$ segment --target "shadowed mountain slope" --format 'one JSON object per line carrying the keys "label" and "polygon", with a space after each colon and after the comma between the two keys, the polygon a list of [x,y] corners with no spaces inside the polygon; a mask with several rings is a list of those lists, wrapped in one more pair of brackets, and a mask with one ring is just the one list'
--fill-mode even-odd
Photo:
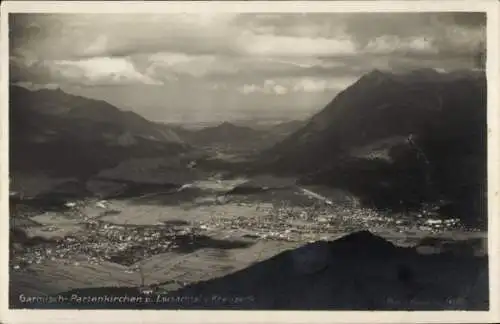
{"label": "shadowed mountain slope", "polygon": [[32,91],[16,86],[11,86],[9,107],[10,143],[10,171],[33,172],[45,172],[54,176],[66,176],[87,177],[103,169],[113,167],[125,159],[136,157],[173,156],[186,151],[188,147],[174,131],[165,126],[151,122],[132,112],[123,111],[105,102],[72,95],[59,90],[44,90]]}
{"label": "shadowed mountain slope", "polygon": [[[334,241],[319,241],[283,252],[271,258],[226,276],[185,286],[173,292],[162,292],[158,290],[148,297],[156,302],[141,302],[135,307],[158,309],[250,309],[273,310],[471,310],[488,310],[488,262],[485,254],[477,249],[463,249],[478,244],[464,240],[457,248],[451,242],[437,254],[420,254],[416,248],[399,247],[367,231],[361,231],[340,238]],[[142,296],[144,301],[146,296],[139,293],[137,287],[104,287],[74,290],[61,294],[68,297],[68,303],[43,305],[50,308],[71,308],[84,306],[75,301],[71,302],[71,296]],[[90,308],[127,308],[122,302],[85,304]]]}
{"label": "shadowed mountain slope", "polygon": [[265,168],[280,173],[302,175],[304,183],[320,183],[349,190],[360,198],[366,204],[380,208],[413,207],[418,207],[424,202],[451,201],[453,205],[449,213],[477,223],[485,223],[486,175],[486,127],[487,115],[486,102],[487,86],[484,72],[472,71],[458,71],[450,73],[440,73],[430,69],[425,69],[403,74],[386,73],[376,70],[364,76],[337,96],[304,127],[263,154]]}
{"label": "shadowed mountain slope", "polygon": [[[334,241],[310,243],[295,250],[287,251],[267,260],[233,274],[186,287],[176,292],[174,296],[200,295],[205,296],[223,296],[227,299],[214,307],[224,309],[293,309],[340,310],[435,309],[488,309],[488,280],[480,274],[488,270],[486,258],[469,255],[457,255],[450,251],[435,255],[421,255],[415,249],[398,247],[387,241],[366,231],[361,231],[348,235]],[[236,298],[242,296],[252,296],[238,305]],[[211,307],[201,302],[200,307]],[[187,304],[186,308],[194,307]]]}

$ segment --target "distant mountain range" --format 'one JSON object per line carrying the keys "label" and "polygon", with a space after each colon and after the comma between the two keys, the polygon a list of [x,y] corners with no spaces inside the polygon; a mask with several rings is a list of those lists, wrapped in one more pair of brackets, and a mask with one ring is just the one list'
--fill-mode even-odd
{"label": "distant mountain range", "polygon": [[200,151],[209,147],[216,150],[228,148],[246,152],[260,149],[271,146],[284,138],[300,127],[302,122],[288,122],[260,129],[224,122],[216,126],[206,127],[199,130],[186,129],[181,126],[150,121],[133,112],[121,110],[107,102],[69,94],[59,89],[55,90],[44,89],[38,90],[29,90],[20,86],[10,85],[9,121],[10,125],[10,172],[41,173],[56,177],[74,177],[86,179],[97,174],[103,170],[113,168],[127,160],[137,158],[162,158],[169,159],[183,154],[200,155]]}
{"label": "distant mountain range", "polygon": [[192,143],[200,145],[208,145],[216,143],[239,144],[245,142],[249,142],[258,139],[263,133],[251,128],[243,126],[237,126],[228,122],[224,122],[214,127],[207,127],[197,131],[191,132],[190,136],[187,136]]}
{"label": "distant mountain range", "polygon": [[189,148],[174,130],[165,125],[153,123],[134,113],[120,110],[107,102],[71,95],[59,90],[44,90],[32,91],[16,86],[10,86],[9,118],[10,140],[10,171],[41,171],[57,176],[78,176],[87,177],[104,168],[113,167],[126,158],[174,155],[185,151]]}
{"label": "distant mountain range", "polygon": [[258,150],[272,146],[281,141],[305,124],[305,121],[288,121],[276,124],[263,126],[259,125],[252,126],[238,125],[227,121],[218,125],[207,127],[197,130],[188,130],[178,126],[175,130],[185,141],[191,145],[200,147],[215,146],[238,148],[243,151],[248,150]]}
{"label": "distant mountain range", "polygon": [[486,185],[486,156],[487,86],[484,72],[472,71],[460,71],[449,73],[440,73],[429,68],[402,74],[386,73],[376,70],[365,75],[338,95],[321,111],[310,119],[306,125],[270,149],[263,153],[264,168],[281,173],[301,174],[304,182],[322,183],[347,189],[363,198],[366,203],[382,207],[393,207],[406,204],[417,206],[422,202],[448,199],[458,203],[453,212],[472,215],[485,214],[484,204]]}

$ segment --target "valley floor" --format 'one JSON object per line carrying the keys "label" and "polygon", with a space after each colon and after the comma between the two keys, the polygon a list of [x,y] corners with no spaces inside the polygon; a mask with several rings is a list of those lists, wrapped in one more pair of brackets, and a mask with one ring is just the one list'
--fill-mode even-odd
{"label": "valley floor", "polygon": [[[281,186],[263,185],[246,193],[236,193],[234,187],[245,187],[246,179],[219,180],[209,179],[195,182],[166,193],[149,193],[132,197],[103,200],[91,199],[68,201],[64,209],[22,214],[22,203],[14,206],[18,213],[11,224],[10,294],[12,308],[35,307],[30,297],[54,295],[77,289],[105,287],[153,287],[167,293],[177,291],[197,282],[223,277],[245,269],[284,252],[293,250],[309,242],[334,240],[356,231],[367,230],[399,246],[417,247],[420,254],[446,253],[480,257],[486,255],[486,233],[462,228],[458,223],[439,220],[430,220],[422,216],[385,215],[358,207],[354,200],[335,198],[333,193],[315,188],[299,188],[293,185]],[[467,242],[460,246],[456,242]]]}

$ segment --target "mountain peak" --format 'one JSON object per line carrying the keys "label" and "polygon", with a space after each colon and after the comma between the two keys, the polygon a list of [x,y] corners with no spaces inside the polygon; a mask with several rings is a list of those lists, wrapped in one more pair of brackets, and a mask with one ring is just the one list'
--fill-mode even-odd
{"label": "mountain peak", "polygon": [[369,71],[368,75],[384,75],[384,71],[383,73],[381,70],[374,68],[376,69],[373,69],[370,73]]}
{"label": "mountain peak", "polygon": [[374,69],[365,76],[373,78],[388,77],[390,74],[390,72],[385,72],[381,70],[377,69]]}
{"label": "mountain peak", "polygon": [[382,81],[390,80],[392,76],[392,73],[385,71],[384,71],[377,69],[373,69],[373,70],[367,73],[358,80],[363,81],[367,81],[370,83],[375,83],[384,82]]}
{"label": "mountain peak", "polygon": [[365,74],[364,78],[373,79],[385,79],[393,77],[407,77],[411,76],[430,77],[435,77],[441,74],[437,69],[431,68],[420,68],[418,69],[407,69],[399,71],[384,71],[377,69],[375,69],[366,74]]}
{"label": "mountain peak", "polygon": [[235,125],[227,121],[226,121],[222,122],[222,123],[217,126],[219,127],[235,127]]}

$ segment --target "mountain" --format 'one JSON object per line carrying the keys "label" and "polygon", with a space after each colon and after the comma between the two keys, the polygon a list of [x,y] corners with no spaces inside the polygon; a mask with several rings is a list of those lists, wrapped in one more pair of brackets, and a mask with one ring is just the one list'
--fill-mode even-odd
{"label": "mountain", "polygon": [[236,143],[245,141],[249,141],[259,137],[261,133],[251,128],[243,126],[238,126],[228,122],[224,122],[214,127],[210,127],[204,128],[194,133],[194,141],[198,143],[204,144],[217,143]]}
{"label": "mountain", "polygon": [[[121,110],[104,101],[96,100],[68,94],[59,89],[55,90],[44,89],[36,91],[32,91],[16,86],[11,86],[10,90],[11,104],[14,113],[20,114],[27,112],[41,114],[45,116],[58,117],[63,121],[68,121],[74,125],[85,125],[85,122],[89,122],[87,125],[106,127],[110,137],[112,133],[130,133],[133,137],[142,138],[155,141],[177,143],[182,144],[180,137],[171,129],[165,126],[154,123],[133,112]],[[107,134],[98,132],[91,136],[102,136],[106,137]]]}
{"label": "mountain", "polygon": [[[442,74],[432,70],[419,70],[406,74],[396,75],[375,70],[364,76],[337,96],[320,112],[311,118],[307,125],[274,147],[270,152],[276,158],[282,160],[294,160],[289,166],[294,168],[313,169],[349,152],[354,148],[359,147],[396,136],[421,135],[437,131],[456,136],[478,135],[482,130],[486,116],[486,81],[484,75],[457,73]],[[323,159],[314,159],[320,153]]]}
{"label": "mountain", "polygon": [[269,126],[265,128],[269,133],[270,138],[271,137],[275,137],[283,139],[297,131],[306,125],[306,121],[300,120],[290,120],[292,121],[288,121],[272,125]]}
{"label": "mountain", "polygon": [[[486,100],[487,86],[484,72],[474,71],[460,71],[441,73],[431,69],[424,69],[401,74],[386,73],[376,70],[365,75],[338,95],[321,111],[310,119],[305,126],[263,154],[263,158],[275,172],[301,174],[306,182],[318,182],[347,189],[361,197],[366,203],[377,207],[392,208],[399,204],[419,205],[422,201],[450,200],[459,203],[452,213],[483,215],[486,184],[486,123],[487,119]],[[412,142],[407,141],[411,134]]]}
{"label": "mountain", "polygon": [[10,171],[33,172],[45,172],[57,176],[87,177],[98,172],[102,169],[113,167],[126,159],[136,157],[149,157],[174,155],[185,151],[189,148],[172,129],[149,121],[133,112],[123,111],[106,102],[68,94],[60,90],[44,90],[32,91],[16,86],[11,86],[9,108],[10,152]]}
{"label": "mountain", "polygon": [[252,151],[265,149],[281,141],[304,125],[305,121],[297,121],[293,120],[276,124],[263,126],[255,124],[248,123],[248,125],[235,124],[228,122],[224,122],[216,126],[202,128],[201,130],[188,130],[181,127],[176,127],[176,132],[184,139],[192,145],[201,147],[212,146],[231,148],[236,148],[242,151]]}
{"label": "mountain", "polygon": [[[350,233],[333,241],[317,241],[279,254],[273,257],[226,276],[188,285],[171,294],[173,298],[183,296],[224,296],[225,300],[216,304],[209,300],[201,300],[197,303],[181,305],[185,309],[214,309],[307,310],[387,310],[488,309],[488,299],[487,256],[473,256],[470,251],[474,250],[481,243],[471,240],[463,244],[449,243],[448,249],[441,250],[439,254],[429,255],[421,254],[416,247],[399,247],[388,241],[367,231]],[[453,299],[456,303],[445,303]],[[240,302],[232,301],[239,298]]]}
{"label": "mountain", "polygon": [[[152,293],[149,297],[160,302],[142,304],[136,307],[147,309],[287,310],[467,310],[485,310],[489,308],[488,287],[488,258],[482,247],[484,241],[470,239],[459,242],[437,239],[435,254],[422,253],[425,238],[415,247],[401,247],[367,231],[360,231],[342,236],[332,241],[317,241],[284,251],[270,258],[224,276],[199,282],[193,282],[174,291],[163,291],[157,286],[152,286]],[[108,287],[76,289],[58,294],[65,296],[141,296],[139,287]],[[124,303],[113,303],[110,297],[107,303],[86,303],[88,309],[121,309],[129,307]],[[82,307],[82,303],[74,303],[68,298],[66,303],[40,305],[30,304],[34,308],[40,307],[66,309]],[[12,307],[19,307],[19,298],[12,298]]]}
{"label": "mountain", "polygon": [[187,142],[196,147],[202,147],[216,149],[216,151],[223,151],[228,150],[238,152],[247,152],[259,148],[263,140],[263,132],[244,126],[235,125],[229,122],[224,122],[216,126],[204,128],[200,130],[188,131],[184,131],[182,135]]}

